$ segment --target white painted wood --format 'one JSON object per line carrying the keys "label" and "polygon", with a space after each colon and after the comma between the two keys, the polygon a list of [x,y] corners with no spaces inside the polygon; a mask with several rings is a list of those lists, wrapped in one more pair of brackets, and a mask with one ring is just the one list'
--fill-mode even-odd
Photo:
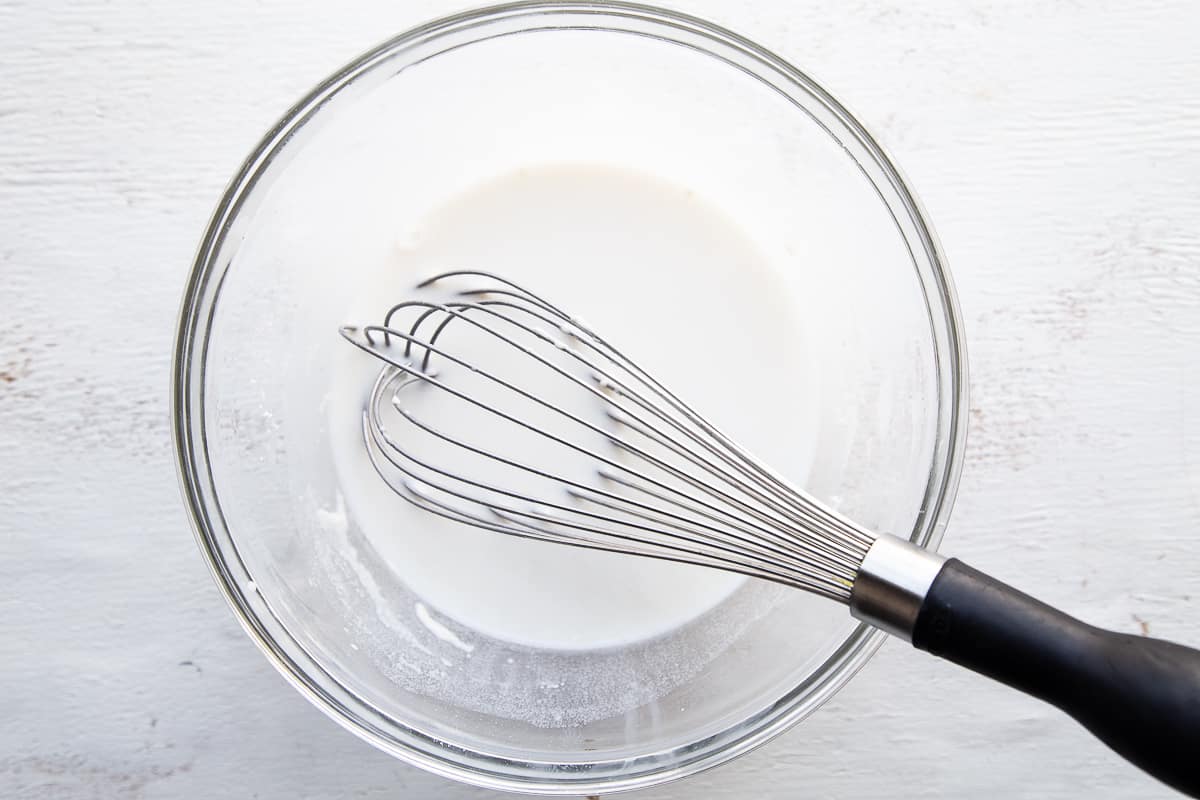
{"label": "white painted wood", "polygon": [[[369,45],[417,22],[461,7],[441,0],[171,4],[0,0],[0,764],[0,796],[29,798],[328,797],[489,797],[401,765],[344,733],[288,687],[245,638],[204,571],[180,508],[168,439],[168,358],[176,306],[195,243],[224,182],[261,133],[313,83]],[[947,549],[1096,623],[1200,644],[1200,67],[1200,6],[1192,2],[794,3],[783,0],[696,0],[675,5],[735,27],[808,69],[876,128],[924,197],[953,265],[968,326],[973,376],[970,453]],[[732,765],[634,798],[642,799],[773,797],[1169,798],[1172,794],[1127,766],[1056,711],[892,643],[826,709],[781,739]]]}

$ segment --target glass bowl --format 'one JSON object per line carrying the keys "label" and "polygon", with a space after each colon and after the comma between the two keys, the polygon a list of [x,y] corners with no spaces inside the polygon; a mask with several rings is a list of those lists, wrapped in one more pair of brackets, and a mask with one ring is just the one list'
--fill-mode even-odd
{"label": "glass bowl", "polygon": [[[362,296],[373,275],[391,268],[409,233],[430,211],[486,181],[555,163],[632,170],[704,198],[737,224],[773,272],[772,285],[797,321],[796,341],[777,342],[779,371],[798,373],[819,400],[805,413],[812,446],[790,464],[791,436],[748,433],[747,446],[782,459],[781,472],[864,524],[936,548],[950,511],[964,446],[965,356],[957,304],[931,227],[899,172],[859,122],[810,78],[767,50],[713,24],[673,12],[628,3],[532,3],[491,7],[441,19],[398,36],[350,63],[290,110],[247,159],[222,198],[202,241],[183,299],[174,363],[173,416],[181,484],[202,551],[243,626],[282,674],[313,703],[361,738],[401,759],[450,778],[504,790],[578,795],[637,788],[688,775],[746,752],[795,724],[829,698],[875,652],[883,634],[852,621],[843,607],[774,585],[748,579],[722,601],[667,632],[626,643],[564,649],[491,637],[421,598],[363,534],[331,450],[328,385],[348,379],[337,328],[362,306],[385,307],[396,297]],[[584,304],[606,276],[583,257],[564,266],[561,305]],[[794,416],[753,383],[744,387],[741,420]],[[629,288],[629,303],[652,309],[671,302],[669,281],[647,280]],[[725,319],[737,329],[760,309],[730,290]],[[495,258],[519,259],[521,236],[501,234]],[[668,357],[693,339],[663,337]],[[740,380],[719,367],[705,379]],[[483,234],[465,229],[457,239],[476,243]]]}

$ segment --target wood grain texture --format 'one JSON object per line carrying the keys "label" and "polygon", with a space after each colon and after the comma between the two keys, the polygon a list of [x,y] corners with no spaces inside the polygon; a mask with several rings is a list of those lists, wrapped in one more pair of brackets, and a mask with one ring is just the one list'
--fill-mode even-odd
{"label": "wood grain texture", "polygon": [[[315,82],[368,46],[415,23],[462,7],[438,0],[173,4],[0,0],[0,619],[0,796],[29,798],[324,797],[495,797],[424,774],[376,752],[328,721],[282,681],[240,630],[204,571],[179,504],[168,435],[168,361],[177,302],[196,242],[224,183],[262,132]],[[969,455],[947,550],[1088,620],[1122,630],[1200,643],[1200,165],[1200,6],[1192,2],[1066,2],[872,3],[699,0],[673,5],[716,20],[768,45],[817,77],[877,131],[916,186],[937,226],[955,273],[968,328],[973,376]],[[1058,712],[893,643],[821,712],[782,738],[729,766],[636,796],[640,800],[760,797],[817,798],[1167,798],[1173,795],[1116,758]]]}

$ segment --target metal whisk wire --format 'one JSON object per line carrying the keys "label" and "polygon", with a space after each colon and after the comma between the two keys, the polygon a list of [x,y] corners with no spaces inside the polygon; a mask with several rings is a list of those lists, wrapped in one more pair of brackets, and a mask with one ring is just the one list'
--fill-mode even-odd
{"label": "metal whisk wire", "polygon": [[[510,535],[725,569],[790,585],[848,603],[857,570],[876,536],[797,489],[760,463],[634,362],[577,319],[515,283],[490,273],[464,270],[443,273],[419,285],[424,290],[456,277],[477,283],[444,299],[413,299],[392,306],[380,325],[341,328],[345,339],[384,362],[363,412],[363,436],[377,474],[401,497],[427,511],[461,523]],[[432,424],[417,409],[429,394],[459,403],[464,413],[442,425]],[[522,435],[519,445],[500,451],[479,442],[481,430],[495,425]],[[542,462],[529,463],[520,456],[533,446],[552,449]],[[466,336],[474,348],[446,344],[447,331]],[[496,359],[481,359],[479,346],[500,348]],[[467,411],[480,417],[477,425],[468,424]],[[519,375],[532,366],[537,380]],[[463,467],[472,462],[480,475]]]}

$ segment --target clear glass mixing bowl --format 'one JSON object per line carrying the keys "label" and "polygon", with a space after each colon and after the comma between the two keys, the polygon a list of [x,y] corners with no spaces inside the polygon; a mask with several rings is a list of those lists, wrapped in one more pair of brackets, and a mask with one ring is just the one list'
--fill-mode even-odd
{"label": "clear glass mixing bowl", "polygon": [[183,490],[203,552],[242,624],[283,675],[317,706],[366,741],[411,763],[455,779],[507,790],[579,795],[647,786],[696,772],[746,752],[801,720],[837,690],[875,651],[883,635],[853,622],[843,607],[752,580],[721,605],[675,632],[623,647],[566,653],[492,640],[444,619],[438,628],[411,624],[415,598],[359,534],[354,517],[337,505],[339,475],[328,465],[319,398],[347,292],[389,257],[398,225],[480,181],[530,165],[576,161],[634,169],[698,190],[739,223],[780,270],[806,327],[804,366],[823,395],[819,443],[806,488],[866,524],[936,548],[952,504],[964,444],[965,356],[956,302],[933,232],[904,180],[862,125],[810,78],[760,46],[699,19],[641,5],[588,3],[516,3],[461,14],[416,28],[372,50],[321,84],[286,115],[245,162],[222,199],[201,244],[183,301],[174,364],[174,431]]}

